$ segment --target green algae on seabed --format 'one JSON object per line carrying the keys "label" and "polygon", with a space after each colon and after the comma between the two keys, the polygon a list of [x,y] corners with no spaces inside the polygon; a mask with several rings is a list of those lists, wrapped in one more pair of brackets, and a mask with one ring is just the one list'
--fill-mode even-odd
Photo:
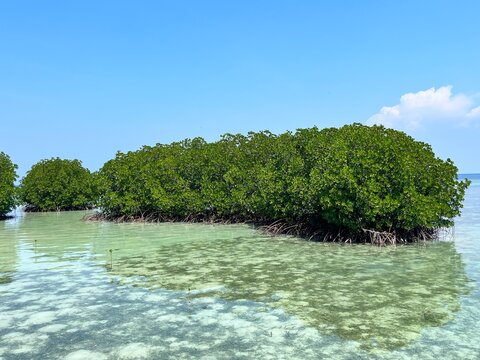
{"label": "green algae on seabed", "polygon": [[468,292],[467,279],[461,258],[450,241],[391,248],[379,248],[365,245],[345,246],[308,242],[291,238],[272,238],[257,236],[256,238],[244,237],[215,241],[188,242],[157,247],[139,257],[124,256],[116,259],[111,273],[130,277],[140,285],[176,290],[191,291],[189,297],[217,296],[229,300],[247,299],[264,302],[270,306],[280,308],[324,332],[335,334],[346,339],[358,341],[365,350],[382,349],[389,350],[405,346],[418,338],[423,327],[442,325],[453,318],[453,314],[460,309],[459,296]]}
{"label": "green algae on seabed", "polygon": [[8,275],[0,274],[0,285],[5,284],[11,283],[12,281],[12,277]]}
{"label": "green algae on seabed", "polygon": [[17,252],[15,243],[13,239],[10,238],[6,239],[2,239],[2,242],[0,242],[0,285],[9,283],[13,281],[12,275],[13,275],[16,269],[17,261]]}

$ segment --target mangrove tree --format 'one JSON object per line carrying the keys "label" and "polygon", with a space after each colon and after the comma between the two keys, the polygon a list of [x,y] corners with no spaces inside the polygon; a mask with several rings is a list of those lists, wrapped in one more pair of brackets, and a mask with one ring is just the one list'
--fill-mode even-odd
{"label": "mangrove tree", "polygon": [[97,198],[96,184],[94,176],[88,169],[84,168],[79,160],[69,160],[57,158],[42,160],[32,166],[32,167],[21,181],[19,189],[19,194],[20,200],[25,206],[26,211],[53,211],[76,210],[92,208]]}
{"label": "mangrove tree", "polygon": [[339,128],[305,129],[275,135],[267,131],[242,135],[225,134],[219,141],[208,143],[200,137],[166,145],[145,146],[137,151],[117,154],[115,159],[108,161],[99,172],[101,217],[116,220],[132,220],[137,219],[163,221],[167,220],[248,222],[261,225],[270,232],[292,233],[322,240],[345,241],[370,241],[374,243],[395,243],[435,237],[438,229],[452,226],[454,216],[459,215],[468,181],[458,181],[456,167],[450,159],[444,160],[436,157],[430,146],[398,131],[382,127],[354,124]]}
{"label": "mangrove tree", "polygon": [[14,183],[17,177],[16,173],[17,165],[13,164],[8,155],[0,151],[0,218],[2,218],[10,211],[14,208],[16,201],[16,191]]}

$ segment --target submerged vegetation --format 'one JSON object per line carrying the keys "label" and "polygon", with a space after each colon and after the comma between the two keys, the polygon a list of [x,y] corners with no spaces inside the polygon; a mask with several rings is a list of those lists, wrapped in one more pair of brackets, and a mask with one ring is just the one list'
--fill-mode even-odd
{"label": "submerged vegetation", "polygon": [[218,142],[208,143],[202,138],[189,139],[167,145],[146,146],[135,152],[117,153],[115,159],[108,161],[99,172],[100,197],[99,202],[102,211],[96,218],[124,221],[136,219],[158,221],[178,220],[187,221],[208,221],[249,222],[264,226],[270,232],[290,233],[323,240],[357,242],[366,241],[378,244],[404,242],[435,237],[437,229],[452,226],[454,216],[459,215],[468,181],[458,181],[456,167],[450,159],[444,161],[436,157],[429,145],[415,140],[404,133],[379,126],[366,126],[355,124],[341,128],[307,129],[275,135],[267,131],[242,135],[225,134]]}
{"label": "submerged vegetation", "polygon": [[95,179],[88,169],[84,168],[79,160],[66,160],[58,158],[53,158],[46,160],[42,160],[33,166],[22,180],[18,190],[20,199],[25,206],[26,211],[51,211],[74,210],[92,208],[98,196],[96,190]]}
{"label": "submerged vegetation", "polygon": [[195,241],[184,241],[138,251],[138,246],[129,245],[130,249],[136,249],[136,256],[129,256],[127,248],[119,251],[112,275],[120,275],[122,280],[140,286],[181,291],[188,291],[187,298],[218,297],[231,301],[247,299],[266,304],[270,307],[283,309],[287,314],[296,316],[324,333],[331,333],[347,340],[356,340],[364,350],[390,350],[407,346],[420,337],[421,332],[427,327],[442,326],[452,319],[460,308],[460,297],[470,291],[462,259],[451,242],[441,242],[418,246],[374,249],[362,246],[342,247],[284,238],[260,241],[246,235],[226,237],[219,241],[202,241],[197,234]]}
{"label": "submerged vegetation", "polygon": [[0,218],[5,217],[6,214],[13,209],[16,203],[16,192],[14,183],[17,177],[16,173],[17,165],[13,164],[8,155],[0,151]]}

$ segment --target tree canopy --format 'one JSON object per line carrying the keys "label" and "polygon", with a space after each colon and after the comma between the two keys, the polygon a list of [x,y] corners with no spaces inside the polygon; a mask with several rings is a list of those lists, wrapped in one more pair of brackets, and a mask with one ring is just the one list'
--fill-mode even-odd
{"label": "tree canopy", "polygon": [[418,234],[453,225],[453,218],[459,215],[468,181],[458,181],[456,166],[449,159],[445,161],[436,157],[429,145],[415,140],[404,133],[379,126],[368,126],[353,124],[341,128],[303,129],[278,135],[266,131],[242,135],[225,134],[218,142],[208,143],[200,137],[166,145],[146,146],[137,151],[117,154],[115,159],[108,161],[99,172],[101,192],[100,205],[104,216],[111,219],[206,220],[246,221],[262,224],[281,223],[281,230],[294,229],[299,233],[306,233],[325,238],[337,234],[344,238],[356,240],[365,239],[369,231],[393,234],[395,241],[409,241]]}
{"label": "tree canopy", "polygon": [[79,160],[68,160],[56,158],[45,160],[41,160],[32,167],[21,181],[19,192],[20,199],[26,206],[26,211],[47,211],[76,210],[90,208],[94,205],[97,197],[95,181],[94,177],[88,169],[84,168]]}
{"label": "tree canopy", "polygon": [[14,183],[17,177],[16,173],[17,165],[13,164],[8,155],[0,151],[0,218],[6,215],[15,206],[16,200],[15,196],[16,192]]}

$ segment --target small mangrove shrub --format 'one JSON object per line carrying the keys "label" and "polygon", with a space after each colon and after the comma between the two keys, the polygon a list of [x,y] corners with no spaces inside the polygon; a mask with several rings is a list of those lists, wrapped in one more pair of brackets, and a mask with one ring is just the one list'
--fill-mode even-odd
{"label": "small mangrove shrub", "polygon": [[88,169],[84,168],[79,160],[68,160],[56,158],[45,160],[41,160],[32,167],[21,181],[19,192],[20,201],[24,204],[27,211],[52,211],[75,210],[85,209],[93,207],[98,196],[96,182],[94,176]]}

